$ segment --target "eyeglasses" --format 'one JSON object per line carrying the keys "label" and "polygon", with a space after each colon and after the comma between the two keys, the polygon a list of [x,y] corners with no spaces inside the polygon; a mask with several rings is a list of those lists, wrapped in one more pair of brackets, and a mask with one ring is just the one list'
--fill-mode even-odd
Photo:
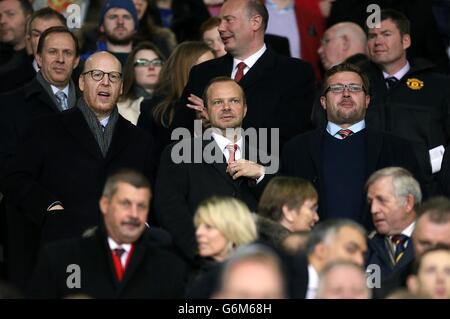
{"label": "eyeglasses", "polygon": [[354,93],[358,93],[366,90],[364,88],[362,85],[358,84],[333,84],[335,85],[331,85],[325,90],[324,94],[325,94],[330,91],[330,92],[338,94],[339,93],[343,93],[346,88],[349,92]]}
{"label": "eyeglasses", "polygon": [[92,70],[82,73],[82,75],[89,73],[90,73],[91,77],[93,80],[98,82],[102,80],[103,79],[105,74],[107,74],[109,79],[112,83],[116,83],[120,81],[122,78],[122,74],[119,72],[109,72],[109,73],[101,71],[102,70]]}
{"label": "eyeglasses", "polygon": [[151,60],[143,59],[138,59],[134,62],[134,66],[143,66],[147,67],[151,65],[154,67],[158,67],[162,66],[163,62],[161,59],[155,59]]}

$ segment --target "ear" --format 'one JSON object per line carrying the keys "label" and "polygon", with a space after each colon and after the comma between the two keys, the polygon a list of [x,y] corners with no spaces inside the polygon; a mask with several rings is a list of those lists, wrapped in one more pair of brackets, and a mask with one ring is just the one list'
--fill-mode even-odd
{"label": "ear", "polygon": [[402,41],[403,49],[405,49],[405,50],[411,46],[411,38],[409,34],[404,34],[402,38]]}
{"label": "ear", "polygon": [[367,109],[370,103],[371,98],[370,95],[366,94],[365,98],[366,102],[366,107],[365,108]]}
{"label": "ear", "polygon": [[320,103],[323,109],[326,110],[326,98],[325,96],[321,96],[320,99]]}
{"label": "ear", "polygon": [[340,38],[342,38],[343,48],[344,51],[348,51],[350,48],[350,43],[349,39],[347,35],[344,35]]}
{"label": "ear", "polygon": [[78,56],[75,61],[73,68],[73,70],[79,65],[80,57]]}
{"label": "ear", "polygon": [[251,19],[250,21],[252,26],[252,30],[255,31],[260,30],[258,29],[262,28],[262,17],[259,15],[254,15]]}
{"label": "ear", "polygon": [[106,32],[105,31],[103,24],[102,24],[99,29],[100,32],[102,33]]}
{"label": "ear", "polygon": [[293,212],[294,214],[293,210],[289,209],[287,205],[283,205],[282,208],[282,215],[284,219],[290,223],[292,223],[294,219]]}
{"label": "ear", "polygon": [[120,85],[120,89],[119,96],[121,96],[123,92],[123,80]]}
{"label": "ear", "polygon": [[247,106],[245,103],[243,107],[244,109],[243,117],[244,119],[247,113]]}
{"label": "ear", "polygon": [[328,249],[327,245],[326,245],[323,243],[318,243],[315,248],[314,253],[319,260],[322,261],[326,260],[327,253]]}
{"label": "ear", "polygon": [[42,56],[38,53],[37,52],[35,56],[36,60],[36,61],[39,67],[41,68],[42,66]]}
{"label": "ear", "polygon": [[103,215],[106,215],[108,210],[109,204],[109,199],[107,197],[103,196],[102,196],[99,201],[99,203],[100,209]]}
{"label": "ear", "polygon": [[417,295],[419,291],[419,284],[418,279],[416,275],[410,275],[407,279],[406,285],[407,285],[408,290],[412,292],[412,293]]}
{"label": "ear", "polygon": [[85,84],[84,76],[86,75],[80,75],[79,78],[79,87],[81,92],[85,91],[84,90]]}
{"label": "ear", "polygon": [[410,213],[414,208],[414,196],[412,194],[408,194],[405,199],[405,208],[408,213]]}

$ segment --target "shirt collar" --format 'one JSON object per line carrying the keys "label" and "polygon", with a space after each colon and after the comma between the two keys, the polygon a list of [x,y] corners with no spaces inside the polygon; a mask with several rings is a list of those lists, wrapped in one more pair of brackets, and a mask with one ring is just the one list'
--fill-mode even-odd
{"label": "shirt collar", "polygon": [[36,72],[39,72],[40,68],[38,64],[37,63],[36,59],[34,59],[32,63],[32,65]]}
{"label": "shirt collar", "polygon": [[[273,0],[266,0],[265,3],[266,7],[269,8],[275,9],[277,8],[277,4],[274,3]],[[291,2],[291,3],[287,5],[284,9],[283,9],[279,11],[288,10],[292,10],[294,7],[294,1]]]}
{"label": "shirt collar", "polygon": [[99,121],[102,126],[105,127],[106,127],[109,121],[110,116],[107,117]]}
{"label": "shirt collar", "polygon": [[113,250],[120,247],[121,248],[123,248],[127,254],[130,252],[131,248],[131,244],[124,244],[120,245],[116,242],[110,237],[108,237],[108,243],[111,250]]}
{"label": "shirt collar", "polygon": [[401,232],[401,234],[408,236],[410,239],[412,236],[412,234],[415,227],[415,222],[412,223]]}
{"label": "shirt collar", "polygon": [[317,272],[311,264],[309,264],[308,267],[308,290],[306,298],[309,299],[314,299],[316,296],[319,285],[319,276]]}
{"label": "shirt collar", "polygon": [[404,67],[402,67],[399,71],[394,74],[391,75],[383,71],[383,75],[385,79],[390,77],[394,77],[398,80],[402,79],[403,77],[410,69],[411,68],[409,62],[407,61]]}
{"label": "shirt collar", "polygon": [[262,48],[247,58],[243,60],[239,60],[235,58],[233,58],[233,70],[235,70],[237,66],[240,62],[244,62],[246,64],[246,68],[251,68],[264,53],[265,52],[267,48],[265,44],[264,44]]}
{"label": "shirt collar", "polygon": [[219,133],[213,132],[212,135],[215,141],[218,145],[222,152],[223,152],[228,144],[237,144],[238,148],[238,150],[242,150],[242,144],[243,142],[242,135],[235,143],[231,141]]}
{"label": "shirt collar", "polygon": [[[328,121],[326,129],[327,131],[331,136],[335,136],[339,130],[340,130],[343,128],[329,121]],[[352,131],[354,133],[356,133],[364,129],[365,127],[365,120],[362,120],[354,124],[347,128],[348,129]]]}
{"label": "shirt collar", "polygon": [[[50,86],[52,90],[53,94],[55,94],[59,91],[60,91],[62,90],[53,85],[50,85]],[[67,98],[68,98],[69,94],[69,85],[66,85],[66,86],[62,91],[65,93]]]}

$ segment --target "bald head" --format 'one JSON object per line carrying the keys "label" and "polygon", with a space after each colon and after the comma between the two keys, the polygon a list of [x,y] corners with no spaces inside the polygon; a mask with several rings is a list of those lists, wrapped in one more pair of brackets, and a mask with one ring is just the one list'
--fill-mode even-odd
{"label": "bald head", "polygon": [[350,57],[356,54],[367,54],[367,38],[362,28],[357,24],[350,22],[341,22],[327,29],[323,37],[321,46],[318,51],[325,69],[328,69],[335,65],[343,62]]}
{"label": "bald head", "polygon": [[111,54],[103,51],[104,52],[98,52],[92,55],[86,60],[82,74],[79,79],[79,85],[80,89],[83,93],[83,97],[86,103],[96,115],[99,120],[109,116],[116,105],[118,99],[122,92],[123,85],[122,78],[122,69],[121,64],[117,58]]}

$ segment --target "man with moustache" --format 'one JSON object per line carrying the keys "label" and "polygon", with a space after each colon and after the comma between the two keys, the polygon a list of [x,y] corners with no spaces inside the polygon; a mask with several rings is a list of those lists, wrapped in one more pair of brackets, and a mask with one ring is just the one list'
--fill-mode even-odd
{"label": "man with moustache", "polygon": [[364,118],[370,99],[370,89],[369,82],[365,74],[355,65],[344,63],[333,67],[325,72],[323,91],[320,101],[322,106],[326,111],[328,120],[326,126],[298,136],[287,143],[281,157],[281,164],[280,175],[303,177],[312,182],[319,193],[319,212],[320,220],[325,220],[331,218],[349,218],[371,228],[371,222],[364,199],[364,185],[368,176],[377,169],[393,165],[406,167],[414,172],[418,172],[418,164],[411,147],[406,141],[373,129],[366,128]]}
{"label": "man with moustache", "polygon": [[[76,294],[81,294],[94,298],[112,298],[116,299],[131,298],[178,298],[183,296],[186,272],[185,264],[175,255],[152,244],[152,229],[146,226],[151,197],[150,184],[144,176],[132,170],[122,170],[108,177],[99,203],[103,221],[97,228],[82,238],[52,243],[44,248],[32,281],[29,296],[35,298],[61,298]],[[79,270],[78,282],[75,276],[77,272],[76,268],[67,269],[71,265],[77,265]]]}
{"label": "man with moustache", "polygon": [[89,227],[96,225],[100,221],[97,202],[107,175],[121,168],[132,168],[151,178],[153,166],[152,141],[147,134],[133,125],[118,114],[116,103],[122,91],[121,63],[109,52],[99,52],[92,55],[86,62],[78,85],[83,94],[76,106],[58,114],[41,119],[34,124],[19,146],[0,185],[5,197],[16,211],[15,216],[21,221],[10,229],[15,238],[11,240],[14,255],[22,254],[25,258],[16,262],[13,271],[17,271],[20,265],[26,269],[15,278],[22,284],[26,283],[40,244],[63,238],[78,237]]}

